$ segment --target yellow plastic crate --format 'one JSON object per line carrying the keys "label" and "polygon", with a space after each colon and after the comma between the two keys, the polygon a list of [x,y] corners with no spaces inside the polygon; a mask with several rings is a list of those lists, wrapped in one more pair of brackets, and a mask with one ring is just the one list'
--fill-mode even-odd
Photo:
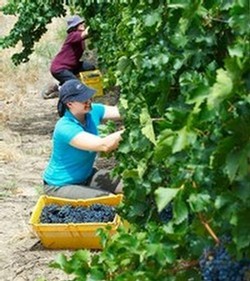
{"label": "yellow plastic crate", "polygon": [[83,200],[75,200],[52,197],[43,195],[38,200],[30,218],[30,224],[44,247],[52,249],[101,249],[100,238],[96,234],[96,230],[99,228],[105,228],[110,225],[109,235],[115,234],[118,227],[121,223],[120,217],[116,214],[113,222],[103,223],[80,223],[58,224],[40,224],[40,217],[42,210],[46,205],[53,204],[64,205],[69,204],[73,206],[89,206],[96,203],[105,204],[111,206],[116,206],[122,201],[122,195],[106,196]]}
{"label": "yellow plastic crate", "polygon": [[103,94],[103,84],[101,72],[98,70],[94,70],[90,71],[86,71],[82,72],[79,73],[80,79],[80,80],[88,86],[95,89],[97,91],[95,95],[96,96],[102,96]]}

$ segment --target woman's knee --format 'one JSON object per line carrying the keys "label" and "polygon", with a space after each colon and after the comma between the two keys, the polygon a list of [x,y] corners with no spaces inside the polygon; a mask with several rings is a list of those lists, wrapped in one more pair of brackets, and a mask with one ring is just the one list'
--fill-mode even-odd
{"label": "woman's knee", "polygon": [[106,190],[112,193],[118,193],[122,192],[123,185],[122,185],[121,181],[118,177],[114,178],[111,177],[111,171],[109,170],[101,169],[96,172],[92,178],[90,185],[91,187],[99,189]]}

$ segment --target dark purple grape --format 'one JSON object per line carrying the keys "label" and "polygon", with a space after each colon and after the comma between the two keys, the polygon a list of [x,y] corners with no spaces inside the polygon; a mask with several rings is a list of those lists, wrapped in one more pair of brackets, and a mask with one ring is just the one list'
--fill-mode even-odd
{"label": "dark purple grape", "polygon": [[165,223],[169,222],[173,217],[173,207],[172,205],[174,204],[170,203],[159,213],[159,217],[162,222]]}
{"label": "dark purple grape", "polygon": [[65,205],[61,206],[56,204],[50,204],[45,206],[42,210],[40,217],[40,223],[75,223],[98,222],[109,222],[113,221],[116,214],[114,207],[97,203],[99,204],[94,204],[89,207],[80,206],[74,207],[70,205]]}
{"label": "dark purple grape", "polygon": [[248,279],[245,279],[247,273],[250,269],[250,261],[249,259],[238,261],[234,260],[227,251],[225,247],[221,245],[212,247],[205,249],[202,255],[199,260],[199,262],[202,278],[203,281],[245,281]]}

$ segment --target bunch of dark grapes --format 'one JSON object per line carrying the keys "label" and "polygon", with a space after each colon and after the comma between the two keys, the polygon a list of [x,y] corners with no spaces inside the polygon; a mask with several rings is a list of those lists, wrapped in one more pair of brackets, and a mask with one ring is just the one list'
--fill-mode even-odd
{"label": "bunch of dark grapes", "polygon": [[76,223],[99,222],[112,222],[116,214],[114,207],[97,203],[99,204],[94,204],[88,207],[81,206],[63,205],[63,206],[56,204],[49,204],[45,206],[42,210],[40,217],[40,223]]}
{"label": "bunch of dark grapes", "polygon": [[159,219],[160,217],[161,222],[166,223],[168,223],[173,217],[173,205],[171,201],[159,214]]}
{"label": "bunch of dark grapes", "polygon": [[203,281],[247,281],[246,276],[250,268],[250,260],[245,260],[237,261],[233,260],[227,251],[224,246],[220,245],[206,249],[205,250],[200,258],[199,263]]}

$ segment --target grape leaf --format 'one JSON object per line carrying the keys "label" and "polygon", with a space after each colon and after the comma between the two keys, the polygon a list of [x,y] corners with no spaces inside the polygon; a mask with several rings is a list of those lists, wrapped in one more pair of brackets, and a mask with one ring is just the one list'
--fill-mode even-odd
{"label": "grape leaf", "polygon": [[233,87],[233,84],[231,79],[228,74],[228,72],[222,69],[218,69],[217,72],[216,82],[213,86],[210,91],[210,93],[207,99],[207,104],[209,109],[213,109],[213,108],[218,106],[224,99],[228,97],[228,96],[231,92]]}
{"label": "grape leaf", "polygon": [[157,208],[158,208],[158,212],[161,212],[172,199],[176,196],[180,189],[178,188],[169,188],[159,187],[155,192]]}
{"label": "grape leaf", "polygon": [[141,113],[140,116],[140,121],[142,128],[142,133],[154,144],[156,144],[155,135],[152,123],[152,121],[147,109],[145,108],[143,108]]}

